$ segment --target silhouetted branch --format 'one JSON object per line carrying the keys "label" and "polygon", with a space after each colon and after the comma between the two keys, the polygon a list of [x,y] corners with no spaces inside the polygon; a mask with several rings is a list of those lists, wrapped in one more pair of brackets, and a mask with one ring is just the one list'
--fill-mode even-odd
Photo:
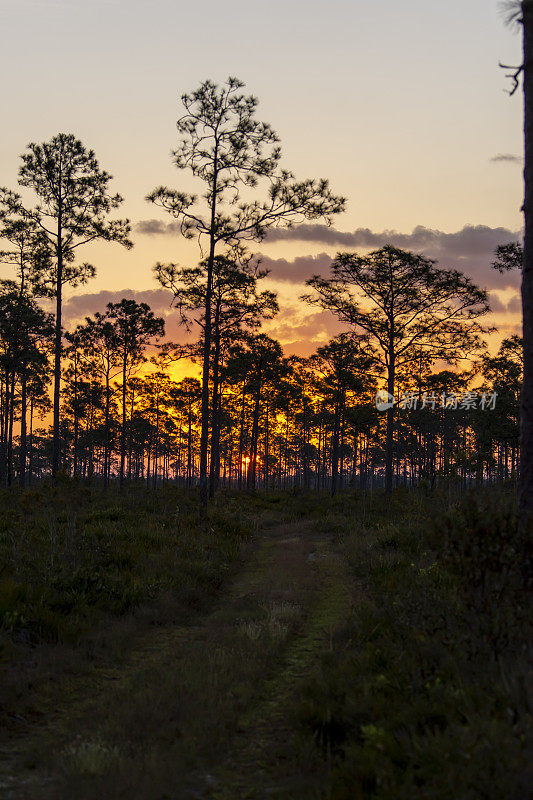
{"label": "silhouetted branch", "polygon": [[513,85],[512,89],[508,92],[510,96],[513,96],[519,86],[519,75],[523,72],[524,68],[523,64],[518,67],[509,65],[505,65],[499,62],[499,68],[505,69],[514,70],[514,72],[506,74],[505,77],[510,79],[513,81]]}

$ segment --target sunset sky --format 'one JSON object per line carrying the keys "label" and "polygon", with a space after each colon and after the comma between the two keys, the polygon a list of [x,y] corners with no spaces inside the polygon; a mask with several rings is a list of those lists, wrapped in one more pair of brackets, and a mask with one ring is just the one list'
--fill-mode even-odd
{"label": "sunset sky", "polygon": [[[254,245],[272,271],[267,285],[280,293],[282,314],[266,328],[292,352],[308,354],[340,329],[334,320],[297,300],[312,272],[327,273],[331,258],[339,249],[363,252],[389,242],[437,258],[442,266],[459,267],[492,292],[493,320],[505,335],[519,331],[518,275],[500,276],[489,268],[495,246],[520,237],[522,186],[521,93],[508,97],[509,84],[497,61],[516,65],[520,60],[520,35],[505,28],[497,0],[328,0],[238,1],[191,3],[169,0],[0,0],[3,126],[0,147],[0,185],[16,188],[19,155],[29,141],[44,142],[60,131],[71,132],[95,151],[102,167],[114,174],[113,188],[126,198],[120,215],[131,218],[135,248],[128,252],[115,245],[98,245],[82,253],[98,267],[98,278],[67,296],[66,319],[70,323],[127,294],[147,301],[159,313],[168,314],[168,300],[150,274],[155,261],[197,262],[197,250],[164,227],[171,220],[143,199],[158,184],[188,189],[190,179],[173,167],[169,151],[177,145],[175,122],[181,112],[179,97],[207,78],[220,82],[234,74],[260,101],[257,117],[270,123],[281,138],[284,166],[300,177],[328,177],[334,192],[348,197],[347,210],[335,220],[333,229],[308,226]],[[169,315],[169,334],[178,335]]]}

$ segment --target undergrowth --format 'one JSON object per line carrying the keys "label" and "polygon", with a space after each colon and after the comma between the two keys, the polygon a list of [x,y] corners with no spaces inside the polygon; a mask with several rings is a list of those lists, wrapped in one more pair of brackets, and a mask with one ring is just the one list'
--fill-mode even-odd
{"label": "undergrowth", "polygon": [[40,716],[46,696],[53,703],[53,684],[65,675],[82,671],[89,660],[99,659],[121,660],[132,631],[139,633],[143,625],[161,625],[184,620],[211,602],[252,531],[253,522],[230,501],[210,511],[207,521],[199,522],[197,496],[169,485],[148,493],[144,487],[127,487],[124,492],[89,487],[73,481],[65,481],[57,486],[48,485],[23,491],[14,488],[1,492],[0,549],[0,658],[3,676],[0,692],[0,715],[4,732],[21,720],[28,722]]}
{"label": "undergrowth", "polygon": [[374,498],[363,524],[356,500],[346,497],[345,508],[333,514],[342,537],[355,582],[365,590],[355,599],[353,615],[334,632],[330,651],[322,654],[312,673],[300,681],[290,712],[304,743],[311,738],[326,767],[322,797],[331,800],[411,800],[415,797],[429,800],[525,799],[532,777],[526,754],[531,743],[530,663],[528,659],[530,604],[527,599],[530,533],[519,534],[514,499],[504,493],[467,495],[448,513],[449,498],[438,494],[428,498],[400,491],[385,505],[383,497]]}
{"label": "undergrowth", "polygon": [[[221,493],[204,523],[198,522],[196,494],[168,486],[154,492],[128,487],[123,494],[66,482],[60,486],[2,493],[3,513],[0,530],[0,648],[9,673],[1,698],[5,720],[27,717],[31,722],[51,712],[54,694],[41,688],[69,671],[82,670],[85,659],[103,655],[119,663],[122,633],[131,623],[134,638],[142,625],[186,624],[219,592],[246,539],[260,520],[263,527],[302,520],[301,535],[329,535],[348,563],[345,591],[352,594],[351,611],[332,628],[303,673],[296,673],[286,705],[286,724],[298,742],[302,763],[293,765],[308,781],[297,800],[525,800],[533,778],[527,756],[531,739],[530,650],[531,531],[519,530],[513,494],[497,487],[461,496],[448,487],[434,491],[398,489],[391,498],[348,489],[334,498],[309,492]],[[113,710],[90,736],[72,740],[60,755],[79,797],[119,796],[119,786],[139,797],[186,796],[174,763],[162,763],[169,753],[181,752],[181,767],[222,757],[239,718],[252,705],[257,685],[273,668],[300,614],[297,594],[243,616],[214,617],[206,637],[182,654],[182,671],[175,675],[175,653],[150,661],[118,690]],[[144,751],[153,761],[146,786],[136,765]],[[131,753],[117,745],[125,729],[134,740]],[[280,788],[279,797],[295,799]],[[111,792],[110,775],[118,782]]]}
{"label": "undergrowth", "polygon": [[205,524],[199,524],[195,498],[171,487],[165,487],[154,493],[129,487],[124,494],[101,491],[69,483],[59,487],[45,487],[25,492],[5,491],[2,497],[3,516],[0,525],[0,562],[2,566],[0,585],[0,626],[19,641],[35,643],[41,640],[56,642],[75,641],[94,626],[104,614],[121,615],[153,600],[167,589],[187,605],[199,604],[216,588],[250,530],[249,522],[235,511],[214,509]]}

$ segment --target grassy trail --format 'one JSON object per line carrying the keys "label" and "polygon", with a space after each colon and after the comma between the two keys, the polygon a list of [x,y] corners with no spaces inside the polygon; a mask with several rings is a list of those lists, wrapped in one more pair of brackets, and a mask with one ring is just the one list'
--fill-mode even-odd
{"label": "grassy trail", "polygon": [[203,797],[217,799],[306,796],[300,775],[307,771],[314,784],[312,759],[295,739],[284,712],[295,683],[311,667],[319,653],[326,651],[332,633],[349,611],[352,596],[344,562],[329,536],[317,533],[305,522],[278,525],[261,531],[245,549],[238,569],[206,616],[194,611],[186,624],[157,627],[141,633],[121,663],[102,663],[88,675],[73,677],[65,696],[69,698],[37,725],[32,725],[22,743],[5,752],[0,774],[0,787],[5,798],[84,800],[127,798],[154,800]]}
{"label": "grassy trail", "polygon": [[[316,767],[321,772],[322,764],[318,765],[304,744],[294,737],[294,727],[287,719],[287,707],[295,687],[314,664],[318,655],[330,649],[333,633],[348,615],[352,604],[352,594],[345,564],[339,553],[335,552],[330,539],[310,537],[304,530],[302,538],[280,539],[275,556],[280,557],[279,544],[289,545],[296,556],[307,555],[306,562],[315,568],[312,604],[305,609],[296,633],[286,647],[282,662],[262,688],[259,704],[241,718],[239,731],[232,744],[229,758],[216,775],[209,797],[225,800],[235,798],[310,797],[312,783],[317,790],[320,780]],[[295,583],[292,590],[296,600],[302,596],[301,588]]]}

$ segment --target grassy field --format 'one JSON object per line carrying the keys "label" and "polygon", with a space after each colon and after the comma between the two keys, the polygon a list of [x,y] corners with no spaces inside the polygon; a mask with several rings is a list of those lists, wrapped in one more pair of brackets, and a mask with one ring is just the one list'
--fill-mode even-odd
{"label": "grassy field", "polygon": [[351,615],[334,630],[331,649],[322,655],[312,674],[301,682],[293,711],[295,721],[321,747],[330,766],[324,798],[384,798],[527,798],[533,775],[528,769],[527,744],[531,745],[531,703],[527,687],[530,671],[526,577],[527,539],[517,542],[513,498],[504,495],[465,498],[458,509],[447,515],[448,498],[407,496],[399,491],[385,512],[378,498],[361,521],[339,511],[335,521],[340,531],[351,531],[343,537],[345,555],[362,590]]}
{"label": "grassy field", "polygon": [[221,495],[204,525],[197,521],[195,496],[168,486],[152,492],[132,487],[122,494],[67,482],[59,486],[3,493],[0,529],[0,642],[2,663],[0,796],[10,798],[85,800],[124,798],[155,800],[202,797],[217,800],[272,797],[286,800],[501,799],[525,800],[532,777],[526,758],[531,741],[530,660],[528,538],[518,536],[512,494],[504,488],[458,498],[451,492],[397,491],[392,499],[350,491],[335,498],[302,493]]}

